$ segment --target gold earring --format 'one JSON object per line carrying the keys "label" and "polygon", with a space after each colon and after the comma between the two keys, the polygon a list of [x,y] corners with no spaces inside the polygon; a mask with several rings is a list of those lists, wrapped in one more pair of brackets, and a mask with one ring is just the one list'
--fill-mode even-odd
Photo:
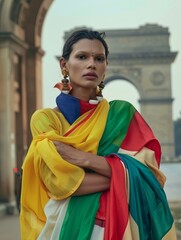
{"label": "gold earring", "polygon": [[104,83],[102,80],[101,82],[98,86],[97,89],[98,87],[96,97],[98,100],[98,101],[102,101],[103,98],[102,91],[104,88]]}
{"label": "gold earring", "polygon": [[68,94],[70,91],[71,89],[70,86],[68,78],[67,80],[68,76],[68,72],[64,67],[62,70],[62,74],[64,78],[62,80],[62,87],[61,91],[66,94]]}
{"label": "gold earring", "polygon": [[64,78],[63,77],[62,81],[56,84],[55,85],[54,87],[59,89],[59,90],[65,94],[68,94],[72,88],[70,84],[68,78],[67,80],[68,76],[68,72],[64,67],[62,70],[62,74]]}

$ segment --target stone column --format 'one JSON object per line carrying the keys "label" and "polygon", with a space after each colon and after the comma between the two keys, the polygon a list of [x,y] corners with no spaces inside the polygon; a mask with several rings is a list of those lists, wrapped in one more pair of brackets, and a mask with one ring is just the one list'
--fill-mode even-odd
{"label": "stone column", "polygon": [[172,105],[173,101],[172,97],[171,82],[170,63],[163,62],[162,64],[158,62],[157,66],[153,65],[145,65],[142,71],[142,75],[143,83],[142,82],[143,94],[141,101],[140,99],[141,107],[141,112],[145,119],[149,123],[155,134],[161,143],[162,149],[162,157],[164,161],[168,161],[173,160],[175,156],[174,137],[174,133],[172,115]]}
{"label": "stone column", "polygon": [[13,169],[15,165],[15,137],[14,116],[14,112],[12,111],[13,107],[12,103],[13,103],[12,99],[13,95],[13,87],[14,89],[12,78],[13,77],[12,64],[13,54],[10,45],[8,41],[1,41],[0,44],[0,68],[1,66],[0,75],[0,121],[0,178],[0,200],[12,204],[14,200],[14,178]]}
{"label": "stone column", "polygon": [[[41,65],[42,57],[44,53],[40,48],[32,47],[28,49],[26,59],[26,84],[27,90],[26,88],[27,96],[27,107],[28,125],[28,129],[29,127],[29,123],[32,115],[35,110],[41,108],[42,106],[42,70]],[[31,136],[30,131],[27,131],[28,135],[28,142],[29,144],[31,140]]]}

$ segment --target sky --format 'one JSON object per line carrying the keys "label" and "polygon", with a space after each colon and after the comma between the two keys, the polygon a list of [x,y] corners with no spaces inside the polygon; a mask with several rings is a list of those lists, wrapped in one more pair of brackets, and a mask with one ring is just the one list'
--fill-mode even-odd
{"label": "sky", "polygon": [[[45,18],[42,31],[42,48],[45,52],[45,56],[43,58],[43,67],[42,71],[43,77],[43,107],[55,107],[55,98],[60,92],[56,89],[52,87],[63,78],[62,76],[56,56],[60,56],[62,52],[64,32],[74,29],[76,27],[88,27],[96,30],[117,29],[134,29],[146,24],[158,24],[164,27],[168,27],[170,34],[170,45],[171,51],[178,51],[177,57],[171,67],[172,87],[172,97],[174,98],[173,107],[173,120],[176,120],[181,117],[181,44],[181,15],[180,11],[181,7],[181,0],[88,0],[71,0],[67,1],[59,0],[54,0],[49,9]],[[129,83],[125,81],[116,80],[106,86],[103,92],[104,97],[109,100],[118,99],[128,100],[139,110],[138,98],[140,98],[137,89]],[[117,89],[119,89],[119,93],[118,95]]]}

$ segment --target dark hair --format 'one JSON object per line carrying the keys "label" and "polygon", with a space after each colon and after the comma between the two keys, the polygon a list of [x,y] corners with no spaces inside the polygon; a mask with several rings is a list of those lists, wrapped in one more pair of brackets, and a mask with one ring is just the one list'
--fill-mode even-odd
{"label": "dark hair", "polygon": [[82,29],[74,32],[68,38],[65,43],[63,48],[63,52],[62,57],[68,60],[71,53],[73,49],[73,45],[77,42],[82,39],[89,39],[93,40],[96,39],[100,41],[103,45],[105,49],[105,54],[107,59],[109,53],[108,48],[108,46],[105,40],[104,41],[105,33],[103,32],[94,31],[86,29]]}

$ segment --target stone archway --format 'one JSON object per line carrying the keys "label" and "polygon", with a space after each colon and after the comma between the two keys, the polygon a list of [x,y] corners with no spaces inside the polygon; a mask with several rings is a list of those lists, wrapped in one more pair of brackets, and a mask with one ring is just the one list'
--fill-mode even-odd
{"label": "stone archway", "polygon": [[133,104],[136,109],[140,112],[140,102],[139,104],[140,94],[138,89],[135,85],[134,82],[133,82],[121,75],[115,75],[114,77],[106,78],[105,79],[105,86],[103,90],[103,94],[105,98],[109,101],[116,100],[123,100],[128,101],[132,104]]}
{"label": "stone archway", "polygon": [[143,116],[149,124],[160,141],[162,146],[162,155],[163,161],[167,161],[173,159],[175,155],[174,136],[172,114],[172,103],[173,101],[171,87],[171,63],[173,63],[178,52],[171,52],[170,48],[169,39],[170,34],[168,28],[160,26],[156,24],[147,24],[136,29],[114,30],[104,30],[106,33],[106,39],[110,48],[109,65],[106,78],[105,83],[109,83],[117,79],[125,79],[134,85],[138,91],[140,96],[140,109]]}
{"label": "stone archway", "polygon": [[0,202],[6,202],[10,205],[12,205],[14,198],[14,180],[13,167],[18,166],[16,167],[20,168],[29,143],[31,139],[28,122],[29,122],[31,114],[38,108],[42,107],[41,59],[44,53],[41,47],[41,32],[44,19],[49,7],[53,0],[8,0],[10,1],[0,0],[0,76],[0,161]]}

